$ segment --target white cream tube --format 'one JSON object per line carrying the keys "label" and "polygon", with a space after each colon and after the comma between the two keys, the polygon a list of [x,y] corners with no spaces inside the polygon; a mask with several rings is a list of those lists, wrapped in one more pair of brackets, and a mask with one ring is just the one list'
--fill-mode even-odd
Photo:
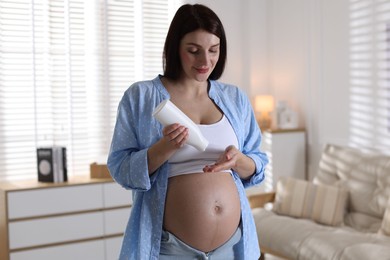
{"label": "white cream tube", "polygon": [[161,123],[165,126],[171,124],[178,123],[188,128],[189,130],[189,137],[187,143],[195,148],[200,151],[204,151],[208,145],[208,141],[204,137],[195,123],[177,107],[168,99],[166,99],[159,104],[154,110],[152,115]]}

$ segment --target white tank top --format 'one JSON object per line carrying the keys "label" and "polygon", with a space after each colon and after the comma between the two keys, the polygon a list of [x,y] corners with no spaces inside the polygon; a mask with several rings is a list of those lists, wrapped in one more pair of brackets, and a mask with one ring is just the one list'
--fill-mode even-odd
{"label": "white tank top", "polygon": [[215,163],[228,146],[231,145],[238,147],[238,142],[237,137],[232,127],[224,114],[222,119],[216,123],[208,125],[198,125],[201,132],[210,143],[204,152],[201,152],[191,146],[186,144],[180,149],[168,160],[169,166],[169,170],[168,177],[172,177],[185,174],[194,173],[202,173],[204,166]]}

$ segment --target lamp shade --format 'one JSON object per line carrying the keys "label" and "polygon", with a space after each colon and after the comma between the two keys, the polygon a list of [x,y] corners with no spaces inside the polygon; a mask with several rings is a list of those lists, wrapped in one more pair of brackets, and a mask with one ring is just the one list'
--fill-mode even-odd
{"label": "lamp shade", "polygon": [[269,113],[273,111],[274,105],[274,100],[273,96],[269,95],[259,95],[255,97],[255,110],[256,112],[265,113]]}

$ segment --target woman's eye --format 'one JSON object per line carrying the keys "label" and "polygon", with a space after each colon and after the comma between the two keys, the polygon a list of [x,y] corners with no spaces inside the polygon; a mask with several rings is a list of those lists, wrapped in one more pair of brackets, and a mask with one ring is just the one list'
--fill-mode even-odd
{"label": "woman's eye", "polygon": [[218,51],[218,49],[210,49],[209,51],[212,53],[217,53]]}
{"label": "woman's eye", "polygon": [[190,49],[189,51],[188,49],[189,53],[194,54],[198,53],[198,50],[196,49]]}

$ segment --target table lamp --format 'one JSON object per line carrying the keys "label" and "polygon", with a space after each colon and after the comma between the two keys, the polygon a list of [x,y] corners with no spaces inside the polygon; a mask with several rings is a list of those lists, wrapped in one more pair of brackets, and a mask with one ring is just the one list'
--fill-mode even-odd
{"label": "table lamp", "polygon": [[269,95],[259,95],[255,97],[255,110],[256,114],[261,114],[258,118],[258,122],[260,126],[261,129],[263,130],[271,128],[272,121],[271,119],[271,115],[270,115],[274,108],[274,100],[273,96]]}

